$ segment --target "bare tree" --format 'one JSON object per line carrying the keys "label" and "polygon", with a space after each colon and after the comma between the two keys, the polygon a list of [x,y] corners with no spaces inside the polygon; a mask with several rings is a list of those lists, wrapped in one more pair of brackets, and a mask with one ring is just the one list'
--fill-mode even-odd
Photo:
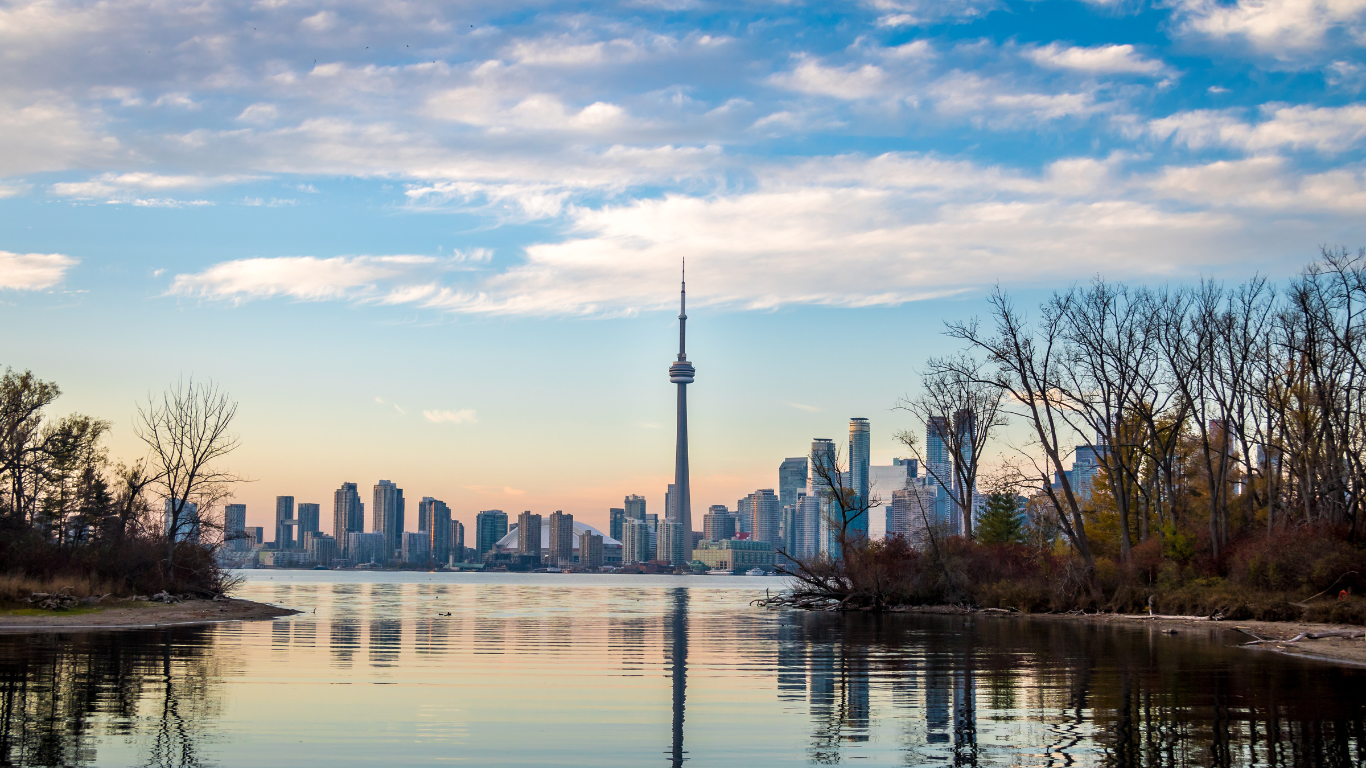
{"label": "bare tree", "polygon": [[157,399],[149,395],[147,403],[139,408],[134,432],[149,447],[152,484],[166,500],[167,572],[172,571],[176,541],[194,535],[202,524],[201,514],[187,515],[186,511],[192,503],[206,517],[211,505],[222,499],[226,487],[243,479],[216,464],[239,446],[240,440],[229,431],[238,406],[212,382],[201,384],[191,380],[175,384]]}
{"label": "bare tree", "polygon": [[983,363],[968,355],[960,354],[955,356],[929,359],[923,376],[921,392],[914,397],[902,397],[895,408],[909,412],[927,429],[942,439],[948,454],[947,461],[932,460],[921,447],[918,432],[901,431],[896,436],[912,453],[931,478],[948,493],[954,507],[960,516],[960,529],[967,538],[972,538],[974,499],[983,453],[995,430],[1006,423],[1001,409],[1004,393],[999,384],[987,375]]}

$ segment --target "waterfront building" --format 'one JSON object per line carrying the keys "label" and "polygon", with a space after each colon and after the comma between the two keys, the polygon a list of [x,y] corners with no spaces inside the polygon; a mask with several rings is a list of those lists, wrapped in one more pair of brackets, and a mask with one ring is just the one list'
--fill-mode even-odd
{"label": "waterfront building", "polygon": [[296,537],[297,546],[302,546],[304,538],[308,533],[320,533],[320,505],[315,503],[297,503],[295,517],[298,522]]}
{"label": "waterfront building", "polygon": [[620,540],[622,531],[622,522],[626,517],[625,508],[609,508],[609,534],[614,538]]}
{"label": "waterfront building", "polygon": [[936,504],[935,521],[949,522],[952,512],[952,507],[948,491],[953,485],[953,465],[948,437],[951,426],[947,417],[931,417],[927,420],[925,468],[927,479],[942,487],[944,492],[938,494]]}
{"label": "waterfront building", "polygon": [[649,533],[649,551],[652,559],[658,558],[658,515],[652,513],[646,515],[645,520]]}
{"label": "waterfront building", "polygon": [[976,429],[975,414],[969,409],[961,409],[954,413],[954,426],[956,438],[960,449],[954,460],[957,466],[953,476],[953,493],[952,510],[955,532],[961,535],[966,533],[964,526],[964,516],[957,499],[966,498],[973,499],[977,493],[975,486],[965,492],[962,479],[966,476],[973,460],[972,454]]}
{"label": "waterfront building", "polygon": [[386,539],[382,532],[348,532],[346,550],[350,553],[346,558],[355,565],[370,563],[383,564],[390,558],[385,557]]}
{"label": "waterfront building", "polygon": [[508,534],[508,515],[501,510],[488,510],[479,512],[476,516],[476,561],[482,562],[486,554],[494,549],[496,543]]}
{"label": "waterfront building", "polygon": [[779,531],[780,533],[781,509],[778,498],[772,489],[760,489],[751,494],[749,498],[753,517],[753,540],[766,542],[776,547],[780,542]]}
{"label": "waterfront building", "polygon": [[176,499],[166,499],[164,503],[163,522],[165,534],[168,538],[174,537],[177,542],[199,542],[201,531],[200,521],[197,504],[193,502],[185,502],[180,513],[178,525],[174,524]]}
{"label": "waterfront building", "polygon": [[[733,538],[736,533],[735,518],[723,505],[714,505],[704,517],[704,540],[710,540],[715,541]],[[718,506],[720,507],[720,512],[716,511]]]}
{"label": "waterfront building", "polygon": [[691,547],[691,541],[686,541],[682,524],[676,521],[667,519],[658,523],[658,549],[655,559],[668,562],[672,565],[687,565],[691,560],[684,555]]}
{"label": "waterfront building", "polygon": [[690,501],[689,456],[686,387],[694,382],[695,368],[686,358],[686,283],[685,275],[680,288],[679,341],[679,350],[676,361],[669,367],[669,381],[677,385],[677,424],[676,433],[675,494],[674,511],[666,517],[679,523],[688,534],[685,538],[685,562],[691,562],[692,538],[692,523]]}
{"label": "waterfront building", "polygon": [[423,497],[419,504],[419,531],[428,535],[430,558],[439,563],[447,563],[452,549],[452,522],[450,508],[442,501],[429,497]]}
{"label": "waterfront building", "polygon": [[798,499],[794,516],[794,530],[792,535],[793,557],[812,558],[820,553],[819,538],[821,527],[821,502],[819,498],[806,494],[801,494]]}
{"label": "waterfront building", "polygon": [[720,541],[701,541],[692,556],[714,570],[728,570],[739,573],[756,567],[771,571],[775,563],[775,551],[770,543],[757,541],[728,539]]}
{"label": "waterfront building", "polygon": [[753,519],[752,500],[748,496],[737,500],[736,517],[736,523],[737,533],[753,533]]}
{"label": "waterfront building", "polygon": [[256,526],[245,529],[248,535],[249,549],[257,549],[265,545],[264,536],[264,528],[261,526]]}
{"label": "waterfront building", "polygon": [[808,497],[819,502],[817,553],[832,556],[837,553],[837,546],[834,540],[835,533],[829,524],[828,516],[831,508],[831,497],[836,489],[832,485],[838,478],[837,450],[831,438],[814,438],[811,447],[811,459],[812,465],[809,476]]}
{"label": "waterfront building", "polygon": [[224,509],[224,542],[227,549],[236,552],[243,552],[250,549],[246,527],[246,504],[227,504]]}
{"label": "waterfront building", "polygon": [[542,555],[542,548],[541,544],[542,534],[541,530],[542,516],[525,511],[518,516],[519,554],[534,556],[538,558]]}
{"label": "waterfront building", "polygon": [[[866,507],[870,498],[869,468],[870,464],[870,424],[867,418],[855,417],[849,421],[849,459],[850,489],[855,497],[854,508]],[[851,536],[856,535],[867,537],[870,529],[870,515],[868,510],[864,509],[849,524],[848,531]]]}
{"label": "waterfront building", "polygon": [[452,557],[456,558],[455,562],[463,562],[466,560],[465,529],[464,524],[457,520],[451,520],[451,530],[450,545],[448,559]]}
{"label": "waterfront building", "polygon": [[360,499],[357,484],[352,482],[344,482],[334,493],[334,517],[333,534],[337,541],[343,558],[349,558],[350,554],[346,549],[349,540],[347,534],[351,532],[364,532],[364,506]]}
{"label": "waterfront building", "polygon": [[403,532],[401,536],[400,558],[401,562],[414,565],[423,565],[432,559],[429,535],[425,532]]}
{"label": "waterfront building", "polygon": [[603,565],[603,548],[604,538],[599,534],[595,533],[589,528],[578,534],[578,548],[579,552],[578,561],[581,567],[590,569],[599,568]]}
{"label": "waterfront building", "polygon": [[557,510],[548,517],[548,535],[547,560],[548,564],[558,566],[571,564],[573,559],[574,539],[573,515],[565,515],[562,511]]}
{"label": "waterfront building", "polygon": [[623,523],[622,554],[622,562],[626,564],[648,562],[654,558],[652,549],[650,545],[651,535],[647,521],[627,518]]}
{"label": "waterfront building", "polygon": [[385,537],[386,561],[398,557],[401,546],[401,535],[405,529],[404,520],[405,504],[402,490],[389,480],[380,480],[373,488],[372,523],[372,532],[382,533]]}
{"label": "waterfront building", "polygon": [[630,519],[643,520],[646,514],[646,500],[643,496],[635,495],[627,495],[624,500],[624,505],[625,517]]}
{"label": "waterfront building", "polygon": [[805,491],[808,481],[808,457],[788,457],[783,460],[779,467],[778,497],[780,506],[795,505],[797,494]]}
{"label": "waterfront building", "polygon": [[317,532],[308,532],[305,537],[305,551],[308,555],[310,560],[321,565],[331,566],[333,561],[339,557],[338,546],[335,537]]}
{"label": "waterfront building", "polygon": [[275,537],[276,551],[282,551],[293,548],[295,544],[294,531],[297,525],[297,521],[294,516],[294,506],[295,500],[293,496],[277,496],[275,522],[276,526]]}
{"label": "waterfront building", "polygon": [[[542,556],[548,551],[550,542],[550,526],[543,523],[540,527],[540,544],[538,548],[534,543],[527,549],[540,554],[522,554],[521,525],[514,525],[505,536],[496,542],[491,551],[502,559],[513,558],[524,558],[527,565],[532,561],[539,566]],[[572,535],[573,547],[569,562],[576,562],[580,556],[579,549],[581,536],[586,531],[602,537],[603,563],[609,565],[621,563],[623,546],[622,542],[607,536],[597,529],[582,522],[572,521]]]}

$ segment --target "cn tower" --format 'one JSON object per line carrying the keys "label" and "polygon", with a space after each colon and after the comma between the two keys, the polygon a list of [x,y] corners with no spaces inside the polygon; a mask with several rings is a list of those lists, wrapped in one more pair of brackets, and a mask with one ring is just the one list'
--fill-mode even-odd
{"label": "cn tower", "polygon": [[680,338],[677,359],[669,368],[670,381],[677,385],[677,432],[675,478],[675,501],[674,520],[682,525],[685,561],[690,563],[692,559],[692,532],[690,502],[689,466],[686,387],[694,381],[695,369],[686,358],[686,264],[684,260],[680,299]]}

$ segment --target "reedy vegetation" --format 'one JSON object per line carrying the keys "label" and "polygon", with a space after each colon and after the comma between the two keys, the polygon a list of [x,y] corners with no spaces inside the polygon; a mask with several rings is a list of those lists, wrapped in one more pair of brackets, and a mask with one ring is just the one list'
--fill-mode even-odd
{"label": "reedy vegetation", "polygon": [[[60,394],[57,384],[6,369],[0,377],[0,602],[16,602],[32,591],[53,591],[68,586],[76,596],[110,592],[120,595],[150,594],[164,590],[174,593],[219,594],[232,580],[216,565],[213,554],[221,538],[221,503],[235,477],[212,466],[237,444],[228,431],[236,407],[211,384],[181,383],[140,409],[134,429],[150,451],[130,464],[111,461],[104,445],[110,422],[78,414],[51,419],[46,412]],[[198,536],[190,535],[196,523],[185,511],[186,500],[199,505]],[[175,499],[169,527],[164,512],[165,499]]]}
{"label": "reedy vegetation", "polygon": [[[973,460],[951,468],[922,466],[957,494],[977,481],[978,458],[988,446],[1005,456],[996,480],[1027,494],[1025,543],[985,544],[931,530],[925,542],[855,540],[832,518],[844,558],[801,562],[788,569],[799,579],[793,597],[800,605],[878,608],[892,605],[961,602],[1026,610],[1139,609],[1152,597],[1159,609],[1292,618],[1308,609],[1301,601],[1323,591],[1329,598],[1366,587],[1363,499],[1366,478],[1366,253],[1324,248],[1320,258],[1281,289],[1257,276],[1233,287],[1209,280],[1181,288],[1132,287],[1098,280],[1051,295],[1031,318],[999,287],[989,296],[990,316],[946,324],[946,334],[965,345],[959,353],[927,362],[921,396],[901,403],[924,425],[934,416],[947,425],[974,418],[978,433],[945,435],[952,454],[971,447]],[[1093,447],[1101,469],[1091,489],[1078,488],[1067,472],[1077,445]],[[826,495],[835,518],[848,517],[843,491],[838,478]],[[1346,621],[1366,617],[1347,599],[1329,611]],[[919,457],[917,440],[909,433],[902,438]]]}

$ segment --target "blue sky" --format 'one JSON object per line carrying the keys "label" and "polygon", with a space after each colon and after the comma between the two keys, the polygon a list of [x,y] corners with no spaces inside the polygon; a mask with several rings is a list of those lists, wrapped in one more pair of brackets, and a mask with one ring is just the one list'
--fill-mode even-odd
{"label": "blue sky", "polygon": [[136,399],[184,375],[215,378],[243,403],[238,470],[256,480],[238,494],[261,524],[276,493],[324,503],[340,481],[395,480],[413,497],[444,497],[467,522],[479,508],[567,510],[598,524],[625,493],[643,493],[658,507],[672,468],[671,390],[667,383],[679,259],[689,258],[696,502],[721,504],[776,481],[776,465],[818,436],[842,438],[850,415],[873,418],[876,462],[894,456],[893,431],[912,426],[891,409],[927,355],[946,350],[941,320],[979,313],[983,292],[996,281],[1028,297],[1098,274],[1139,283],[1292,274],[1324,244],[1365,244],[1366,0],[1106,2],[872,2],[771,5],[690,1],[599,3],[108,2],[0,3],[0,362],[62,383],[61,407],[111,418],[116,455],[136,455],[127,427]]}

